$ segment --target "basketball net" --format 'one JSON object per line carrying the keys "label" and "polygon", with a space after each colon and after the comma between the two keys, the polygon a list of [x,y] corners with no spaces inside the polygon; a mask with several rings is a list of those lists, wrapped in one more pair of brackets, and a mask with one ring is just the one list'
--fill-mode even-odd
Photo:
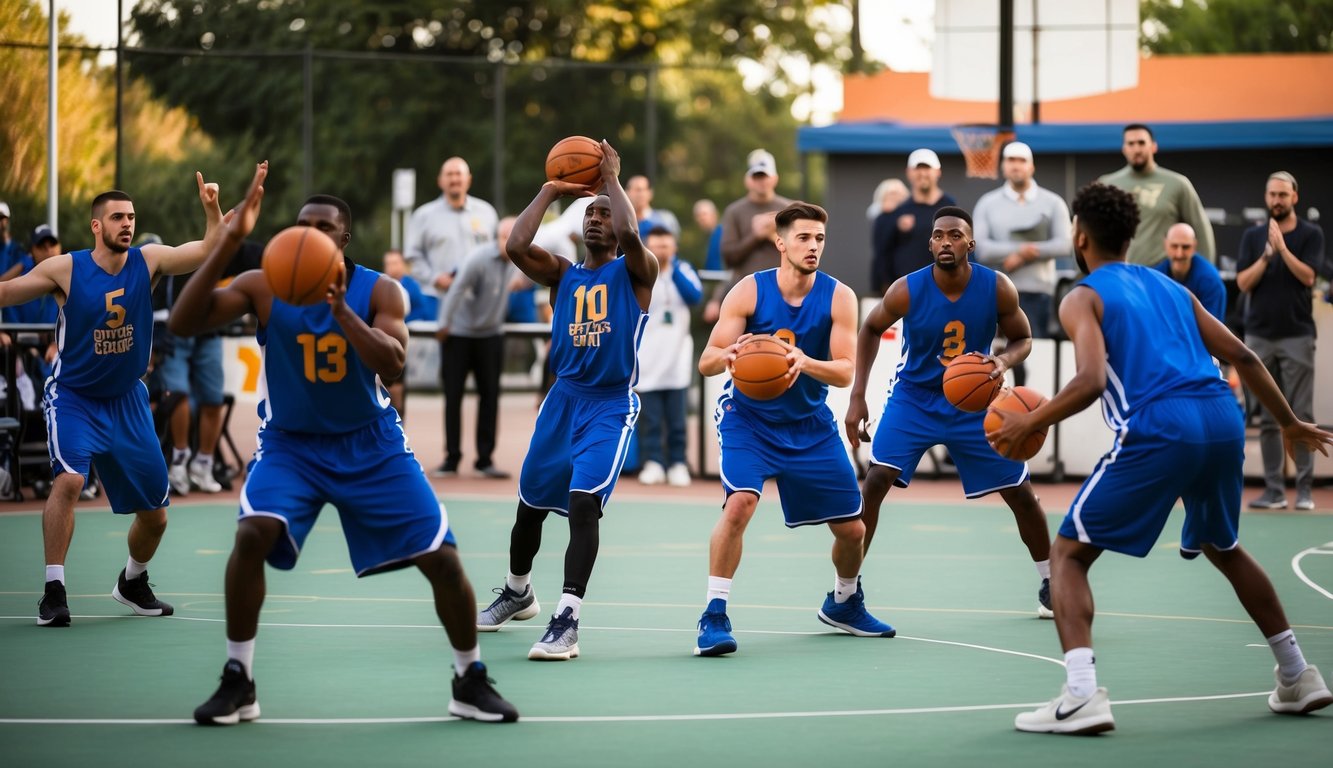
{"label": "basketball net", "polygon": [[994,124],[965,124],[952,127],[951,133],[962,152],[966,163],[966,176],[972,178],[995,179],[999,177],[998,152],[1003,145],[1015,139],[1015,133],[1010,129],[1004,129]]}

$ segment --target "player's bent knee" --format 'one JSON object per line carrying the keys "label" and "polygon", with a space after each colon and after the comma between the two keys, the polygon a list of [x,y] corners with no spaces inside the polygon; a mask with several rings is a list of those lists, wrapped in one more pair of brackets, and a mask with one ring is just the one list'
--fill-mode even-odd
{"label": "player's bent knee", "polygon": [[238,523],[234,547],[237,554],[246,557],[261,559],[266,558],[283,531],[283,524],[275,519],[259,517],[247,517]]}

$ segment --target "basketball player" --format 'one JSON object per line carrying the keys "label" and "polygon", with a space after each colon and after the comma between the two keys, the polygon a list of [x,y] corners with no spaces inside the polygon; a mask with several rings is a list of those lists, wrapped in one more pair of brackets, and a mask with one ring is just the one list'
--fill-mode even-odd
{"label": "basketball player", "polygon": [[514,224],[506,249],[515,264],[535,283],[551,287],[553,295],[553,335],[548,362],[557,379],[542,403],[520,476],[518,505],[509,549],[509,571],[504,586],[494,590],[499,596],[476,617],[478,630],[493,631],[512,619],[526,620],[540,611],[530,579],[533,561],[539,550],[543,523],[551,511],[567,518],[569,529],[561,597],[542,637],[529,649],[529,660],[569,660],[577,657],[580,611],[599,547],[599,522],[622,468],[639,410],[639,398],[631,389],[636,382],[637,352],[658,272],[658,260],[640,241],[634,209],[618,178],[621,165],[618,153],[603,140],[599,184],[603,190],[588,205],[583,218],[583,238],[588,256],[577,265],[532,243],[546,209],[562,196],[592,197],[593,189],[564,181],[547,181]]}
{"label": "basketball player", "polygon": [[[942,381],[945,363],[961,354],[978,353],[995,364],[994,378],[1023,361],[1032,349],[1029,323],[1019,306],[1018,292],[1008,277],[968,259],[975,246],[969,213],[951,205],[935,212],[929,247],[935,263],[896,280],[866,319],[857,340],[856,373],[845,423],[846,433],[853,449],[868,437],[865,388],[885,330],[903,319],[903,355],[871,447],[871,462],[863,484],[867,551],[876,527],[881,505],[891,486],[907,487],[923,454],[936,444],[944,444],[955,463],[967,498],[977,498],[998,491],[1011,511],[1040,578],[1037,614],[1044,619],[1052,616],[1049,594],[1049,534],[1045,516],[1033,491],[1026,463],[1000,457],[984,440],[984,412],[970,413],[957,409],[943,396]],[[1003,354],[990,353],[997,327],[1009,342]]]}
{"label": "basketball player", "polygon": [[246,198],[225,229],[224,237],[182,292],[168,322],[173,334],[192,337],[252,313],[258,319],[257,339],[264,351],[264,393],[257,447],[241,492],[237,534],[226,572],[227,656],[218,690],[193,713],[199,724],[231,724],[259,717],[253,669],[258,620],[266,589],[264,561],[281,570],[291,570],[324,504],[336,506],[358,577],[415,565],[432,584],[436,612],[455,651],[450,714],[476,720],[514,722],[519,713],[492,688],[479,655],[472,618],[476,599],[461,565],[444,507],[439,503],[410,448],[382,381],[402,375],[407,338],[402,291],[392,279],[354,263],[342,253],[351,238],[349,209],[344,201],[328,195],[312,196],[301,208],[296,225],[314,227],[332,237],[342,261],[325,303],[295,307],[275,298],[261,269],[243,272],[224,287],[216,287],[225,267],[257,221],[267,165],[260,164]]}
{"label": "basketball player", "polygon": [[134,516],[128,531],[129,558],[110,595],[140,616],[169,616],[174,607],[157,599],[148,581],[147,565],[157,549],[167,525],[168,473],[141,378],[146,373],[152,346],[152,285],[160,276],[188,273],[197,267],[221,232],[222,214],[217,203],[218,187],[195,174],[206,219],[205,239],[173,247],[158,244],[132,247],[137,217],[131,196],[117,189],[97,195],[91,207],[94,248],[47,258],[23,275],[0,284],[0,307],[21,304],[51,294],[58,304],[58,355],[44,389],[43,403],[53,483],[44,506],[42,523],[46,566],[44,594],[39,604],[37,625],[66,628],[72,622],[66,595],[64,565],[73,536],[75,505],[95,464],[113,513]]}
{"label": "basketball player", "polygon": [[1037,711],[1017,715],[1015,728],[1029,732],[1092,733],[1115,728],[1106,689],[1098,687],[1091,638],[1094,605],[1087,572],[1105,549],[1143,558],[1153,548],[1177,499],[1184,499],[1185,515],[1179,552],[1187,560],[1202,554],[1229,580],[1242,605],[1266,638],[1277,661],[1277,684],[1267,703],[1277,713],[1306,713],[1333,704],[1333,697],[1316,668],[1306,663],[1268,575],[1238,542],[1245,426],[1236,402],[1210,355],[1232,363],[1246,385],[1276,417],[1286,442],[1327,453],[1333,434],[1298,420],[1260,359],[1208,312],[1186,289],[1154,269],[1126,263],[1127,249],[1139,223],[1138,207],[1129,193],[1097,182],[1081,189],[1072,204],[1075,259],[1086,276],[1059,306],[1060,320],[1075,348],[1077,373],[1057,395],[1028,415],[1003,414],[1003,425],[986,437],[994,441],[1015,441],[1079,412],[1100,398],[1107,423],[1116,433],[1115,443],[1082,486],[1057,535],[1052,554],[1055,621],[1065,656],[1067,682],[1057,697]]}
{"label": "basketball player", "polygon": [[726,609],[732,581],[741,559],[743,534],[755,511],[766,479],[776,478],[787,527],[827,524],[833,535],[834,586],[816,615],[824,623],[859,637],[894,637],[895,629],[868,613],[859,579],[865,531],[855,472],[838,435],[835,418],[826,403],[828,385],[847,386],[852,374],[857,307],[853,290],[818,269],[825,245],[826,213],[820,206],[795,201],[776,213],[776,244],[781,257],[780,266],[744,277],[726,296],[698,368],[705,377],[729,371],[742,344],[754,334],[773,334],[789,351],[788,390],[776,398],[759,402],[729,384],[720,396],[715,411],[721,451],[720,469],[725,495],[723,512],[711,535],[707,606],[699,621],[695,656],[719,656],[738,650]]}

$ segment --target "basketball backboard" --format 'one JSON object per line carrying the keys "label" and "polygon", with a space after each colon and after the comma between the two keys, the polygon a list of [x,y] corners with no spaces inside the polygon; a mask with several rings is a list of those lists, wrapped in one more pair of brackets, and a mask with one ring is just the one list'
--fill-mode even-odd
{"label": "basketball backboard", "polygon": [[[1139,0],[1014,0],[1013,62],[1014,106],[1020,113],[1033,102],[1075,98],[1135,87],[1138,80]],[[969,101],[998,101],[999,93],[1000,10],[997,0],[936,0],[934,41],[930,93],[933,98]]]}

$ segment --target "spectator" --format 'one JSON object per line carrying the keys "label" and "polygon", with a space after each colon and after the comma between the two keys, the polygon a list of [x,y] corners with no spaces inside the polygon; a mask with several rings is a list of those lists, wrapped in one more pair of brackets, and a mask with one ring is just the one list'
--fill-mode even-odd
{"label": "spectator", "polygon": [[1198,250],[1209,262],[1216,263],[1216,252],[1212,227],[1196,191],[1187,177],[1156,165],[1155,157],[1158,148],[1150,127],[1140,124],[1132,124],[1124,127],[1122,152],[1128,164],[1120,170],[1103,176],[1098,180],[1128,191],[1136,200],[1140,213],[1140,221],[1126,257],[1131,264],[1153,265],[1160,259],[1159,246],[1171,225],[1180,222],[1189,223],[1195,231],[1199,242]]}
{"label": "spectator", "polygon": [[910,192],[904,182],[896,178],[886,178],[877,186],[872,196],[872,200],[867,210],[867,219],[872,222],[882,213],[887,213],[893,211],[910,197]]}
{"label": "spectator", "polygon": [[[54,333],[38,335],[39,342],[35,347],[27,346],[14,357],[15,384],[18,391],[20,406],[22,411],[36,411],[38,406],[38,393],[42,384],[50,374],[58,352]],[[49,225],[41,225],[34,229],[30,241],[30,253],[22,253],[11,269],[12,277],[28,273],[37,265],[61,253],[60,241],[54,231]],[[45,294],[25,304],[4,307],[1,314],[5,323],[56,324],[59,308],[53,295]],[[0,345],[9,346],[12,341],[8,334],[0,332]]]}
{"label": "spectator", "polygon": [[[1070,212],[1066,204],[1057,194],[1039,186],[1034,179],[1035,166],[1031,148],[1023,142],[1009,142],[1002,151],[1002,168],[1006,184],[983,195],[978,201],[973,212],[977,259],[982,264],[1007,274],[1018,291],[1019,306],[1029,320],[1032,338],[1049,338],[1053,296],[1056,286],[1055,259],[1070,256],[1072,249]],[[1025,365],[1014,366],[1015,382],[1019,385],[1026,384]]]}
{"label": "spectator", "polygon": [[700,199],[693,204],[693,216],[696,223],[707,238],[707,247],[703,269],[711,271],[718,271],[723,269],[723,265],[721,253],[721,242],[722,232],[719,222],[719,214],[716,206],[711,199]]}
{"label": "spectator", "polygon": [[438,298],[426,295],[417,280],[408,273],[406,261],[402,253],[396,250],[388,250],[383,257],[383,269],[385,274],[397,281],[401,285],[408,300],[407,312],[405,322],[422,321],[436,321],[438,317]]}
{"label": "spectator", "polygon": [[[1312,288],[1324,255],[1324,236],[1320,228],[1295,216],[1298,190],[1296,179],[1288,172],[1278,170],[1267,179],[1265,202],[1271,218],[1265,223],[1249,228],[1242,234],[1237,265],[1237,287],[1249,297],[1245,317],[1245,341],[1279,382],[1283,394],[1300,421],[1313,421],[1313,390],[1315,343]],[[1281,509],[1287,506],[1283,480],[1285,459],[1282,432],[1271,410],[1261,408],[1260,441],[1264,472],[1265,492],[1248,504],[1253,509]],[[1297,509],[1312,510],[1313,455],[1309,449],[1297,446],[1293,454],[1296,470]]]}
{"label": "spectator", "polygon": [[6,202],[0,201],[0,274],[4,275],[0,279],[7,280],[20,273],[13,268],[22,259],[23,253],[21,246],[12,239],[10,232],[10,218],[11,214],[9,206]]}
{"label": "spectator", "polygon": [[1197,253],[1197,241],[1193,228],[1188,224],[1181,222],[1169,227],[1164,243],[1167,256],[1154,266],[1157,270],[1172,277],[1190,291],[1200,302],[1206,311],[1225,325],[1226,305],[1226,288],[1216,268],[1209,262]]}
{"label": "spectator", "polygon": [[691,477],[686,461],[686,399],[695,364],[693,341],[689,330],[690,308],[702,299],[702,286],[693,268],[678,257],[676,237],[664,227],[656,227],[648,233],[646,245],[658,260],[659,270],[640,347],[652,353],[640,355],[638,382],[635,388],[641,402],[638,441],[642,466],[638,478],[645,486],[665,482],[672,486],[689,486]]}
{"label": "spectator", "polygon": [[732,271],[731,280],[717,286],[704,312],[704,319],[708,324],[716,321],[723,298],[733,285],[746,276],[758,271],[779,266],[780,255],[774,239],[776,233],[775,214],[791,203],[789,199],[776,194],[776,189],[779,179],[774,156],[765,149],[754,149],[747,157],[747,169],[745,179],[746,195],[728,205],[722,215],[721,254],[724,266]]}
{"label": "spectator", "polygon": [[935,211],[942,207],[956,204],[953,198],[938,187],[942,164],[933,150],[923,148],[913,151],[908,157],[907,174],[911,189],[911,197],[891,212],[880,214],[874,221],[872,232],[872,260],[871,283],[873,293],[882,294],[898,278],[933,263],[928,245]]}
{"label": "spectator", "polygon": [[462,458],[461,437],[462,404],[468,372],[472,372],[478,397],[475,446],[476,451],[475,470],[487,478],[506,479],[511,475],[493,465],[498,415],[499,388],[504,356],[503,321],[508,308],[508,298],[518,271],[506,253],[506,245],[515,217],[507,217],[499,221],[496,241],[478,248],[466,260],[453,287],[446,295],[440,311],[440,327],[436,337],[440,339],[444,373],[446,457],[436,476],[455,477]]}
{"label": "spectator", "polygon": [[646,175],[636,175],[627,180],[626,191],[634,207],[638,219],[641,237],[646,237],[647,232],[659,225],[667,229],[676,237],[680,237],[680,225],[676,216],[669,210],[652,208],[653,190],[651,182]]}

